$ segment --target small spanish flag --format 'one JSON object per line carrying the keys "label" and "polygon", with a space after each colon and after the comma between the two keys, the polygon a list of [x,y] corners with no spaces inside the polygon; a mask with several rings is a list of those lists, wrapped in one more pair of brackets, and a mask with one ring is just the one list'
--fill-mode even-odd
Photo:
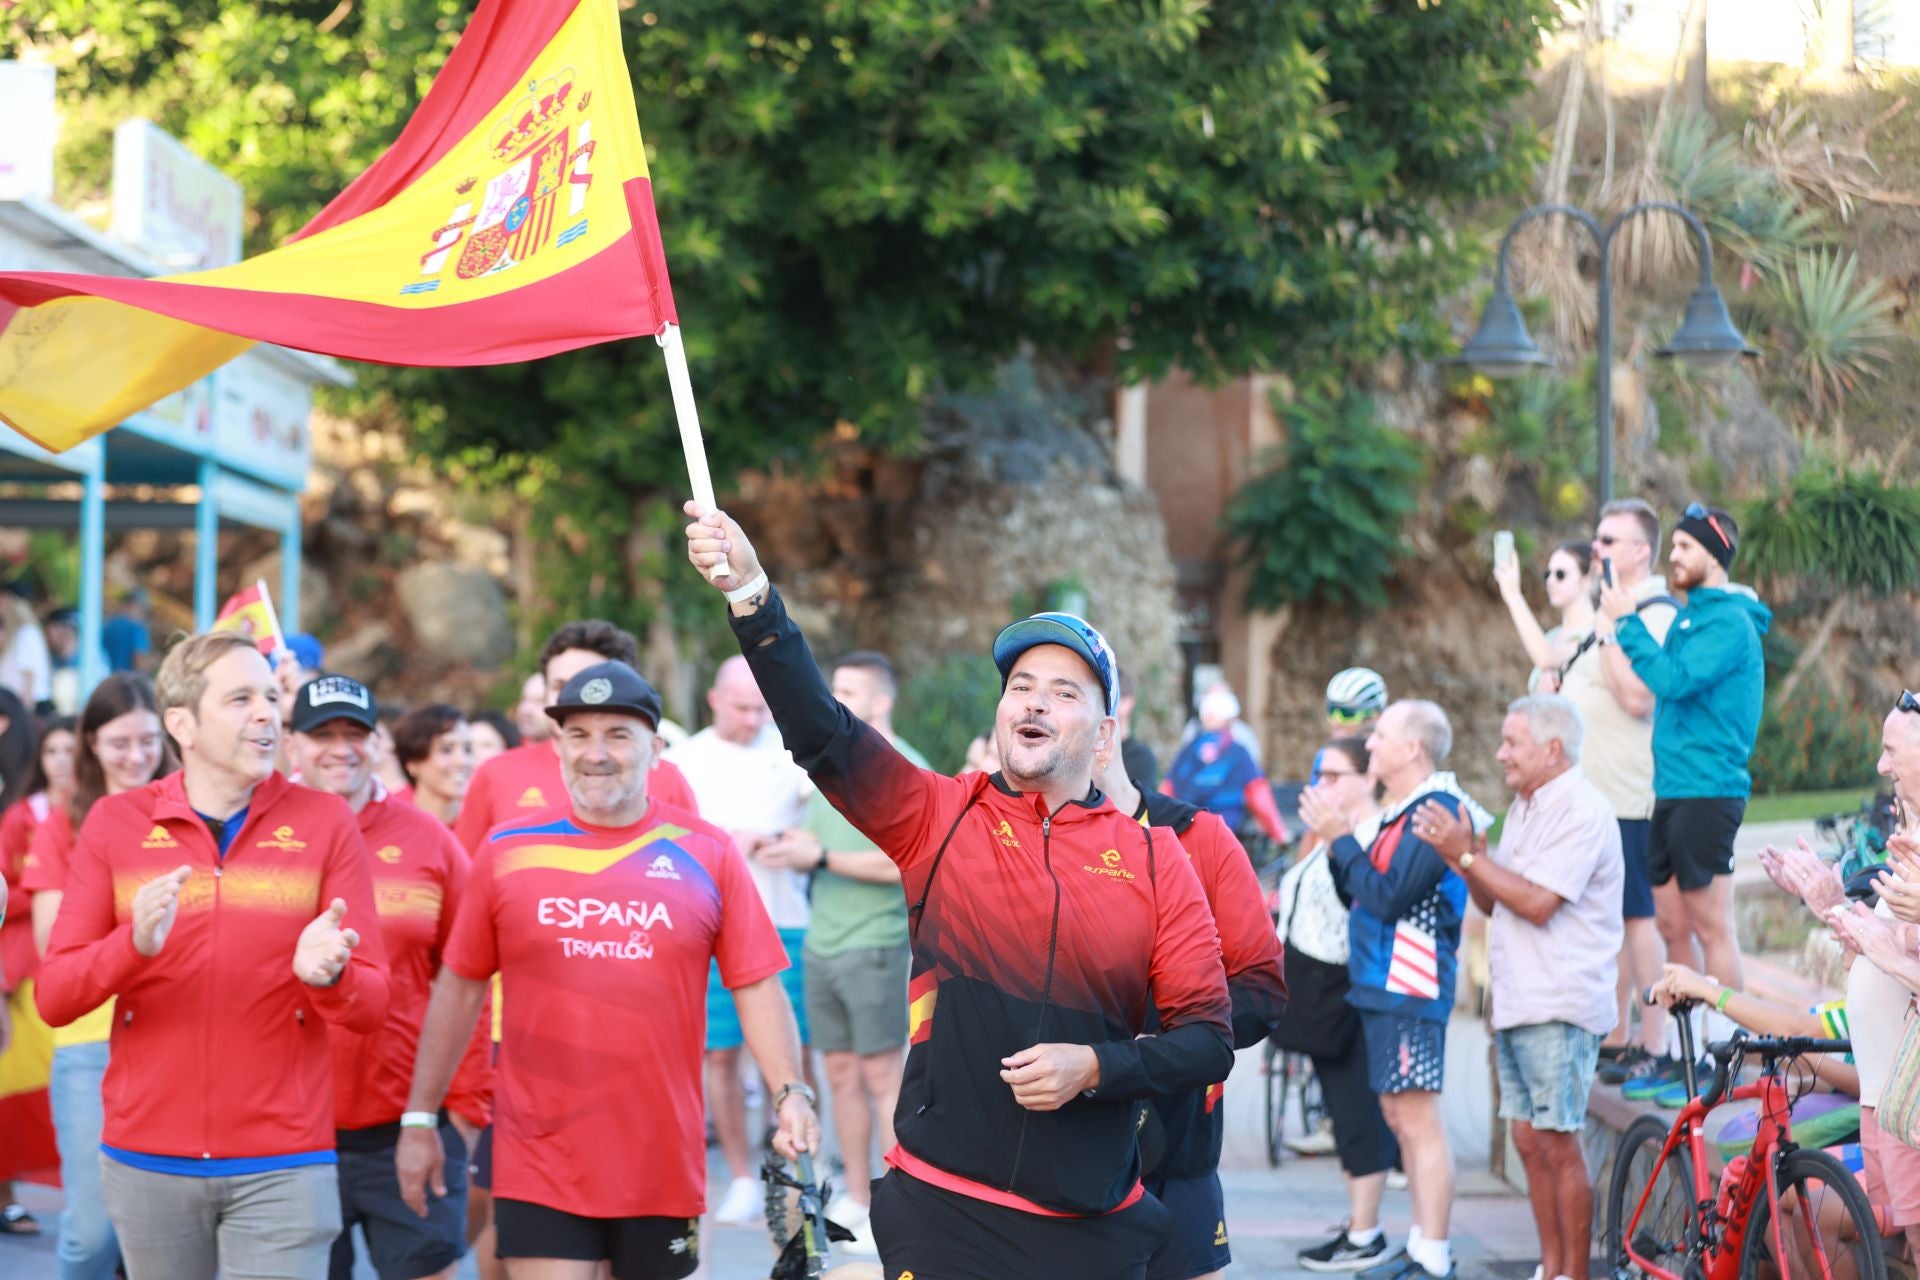
{"label": "small spanish flag", "polygon": [[253,639],[262,653],[271,659],[284,643],[276,613],[264,581],[257,581],[254,585],[231,596],[222,607],[212,627],[211,631],[239,631]]}
{"label": "small spanish flag", "polygon": [[202,377],[258,342],[394,365],[451,366],[520,362],[604,341],[664,334],[676,320],[615,0],[482,0],[460,41],[399,139],[285,246],[229,267],[152,279],[28,271],[0,272],[0,420],[51,451],[65,450]]}

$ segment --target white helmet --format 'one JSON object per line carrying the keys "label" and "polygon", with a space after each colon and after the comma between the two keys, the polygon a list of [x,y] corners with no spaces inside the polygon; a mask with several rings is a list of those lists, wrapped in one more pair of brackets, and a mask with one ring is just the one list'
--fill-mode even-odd
{"label": "white helmet", "polygon": [[1388,700],[1387,688],[1381,676],[1370,668],[1356,667],[1341,671],[1331,679],[1326,689],[1325,700],[1329,712],[1338,711],[1353,713],[1363,712],[1377,714],[1386,707]]}

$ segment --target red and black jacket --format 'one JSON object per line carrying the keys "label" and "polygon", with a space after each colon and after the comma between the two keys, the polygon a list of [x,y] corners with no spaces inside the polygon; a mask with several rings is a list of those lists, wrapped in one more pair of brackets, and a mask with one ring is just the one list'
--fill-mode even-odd
{"label": "red and black jacket", "polygon": [[[1041,798],[1012,792],[998,774],[949,777],[915,767],[834,698],[776,591],[760,610],[731,622],[787,748],[832,804],[900,866],[912,925],[912,1041],[894,1122],[900,1149],[889,1162],[956,1191],[1042,1213],[1092,1215],[1117,1209],[1139,1194],[1138,1130],[1151,1095],[1203,1089],[1231,1071],[1230,1006],[1215,928],[1198,878],[1171,831],[1147,829],[1113,808],[1097,791],[1049,815]],[[1093,1045],[1101,1067],[1099,1088],[1051,1113],[1022,1109],[1000,1076],[1002,1059],[1040,1042]],[[1157,1006],[1160,1034],[1141,1038]]]}
{"label": "red and black jacket", "polygon": [[[1219,933],[1231,1005],[1234,1048],[1241,1049],[1261,1043],[1278,1026],[1286,1005],[1282,949],[1248,854],[1220,817],[1174,797],[1144,791],[1137,820],[1174,830],[1197,873]],[[1224,1136],[1223,1079],[1203,1089],[1154,1096],[1151,1127],[1158,1126],[1157,1141],[1143,1141],[1153,1162],[1146,1172],[1155,1179],[1181,1179],[1207,1176],[1218,1169]]]}

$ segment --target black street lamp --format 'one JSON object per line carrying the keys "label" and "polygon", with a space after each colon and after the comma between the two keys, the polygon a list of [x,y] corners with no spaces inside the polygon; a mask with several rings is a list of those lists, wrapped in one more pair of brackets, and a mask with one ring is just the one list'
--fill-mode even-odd
{"label": "black street lamp", "polygon": [[1701,219],[1681,206],[1666,202],[1643,202],[1621,212],[1603,227],[1590,213],[1562,204],[1543,204],[1526,210],[1512,222],[1500,245],[1494,290],[1474,334],[1457,359],[1496,378],[1515,375],[1551,364],[1529,334],[1509,287],[1509,253],[1517,232],[1532,219],[1559,213],[1583,225],[1592,235],[1599,250],[1597,412],[1598,501],[1602,505],[1611,499],[1613,436],[1611,378],[1613,338],[1613,317],[1610,260],[1614,234],[1631,218],[1649,211],[1673,212],[1685,220],[1699,241],[1700,278],[1678,330],[1656,356],[1679,358],[1700,366],[1725,365],[1744,355],[1757,355],[1734,325],[1712,277],[1711,241]]}

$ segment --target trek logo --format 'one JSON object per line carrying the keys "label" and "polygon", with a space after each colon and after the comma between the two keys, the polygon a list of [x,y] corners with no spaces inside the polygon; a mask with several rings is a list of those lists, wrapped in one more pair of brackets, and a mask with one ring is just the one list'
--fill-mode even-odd
{"label": "trek logo", "polygon": [[646,878],[659,879],[682,880],[681,876],[675,867],[672,858],[666,854],[661,854],[654,858],[645,874]]}
{"label": "trek logo", "polygon": [[255,848],[269,848],[281,851],[298,851],[307,848],[307,842],[294,838],[294,829],[288,825],[283,825],[275,829],[271,839],[264,839],[257,842]]}
{"label": "trek logo", "polygon": [[375,855],[379,860],[390,865],[398,863],[402,859],[403,854],[400,848],[389,844],[379,849]]}
{"label": "trek logo", "polygon": [[1007,820],[1002,819],[994,831],[1003,846],[1013,848],[1021,848],[1020,844]]}
{"label": "trek logo", "polygon": [[178,842],[170,836],[163,826],[155,824],[149,834],[142,842],[142,847],[150,849],[178,847]]}
{"label": "trek logo", "polygon": [[1100,855],[1101,865],[1083,865],[1083,871],[1093,875],[1132,881],[1136,879],[1135,874],[1122,866],[1123,857],[1117,850],[1109,849]]}
{"label": "trek logo", "polygon": [[539,808],[546,807],[547,802],[541,789],[536,786],[530,786],[522,794],[517,803],[518,807],[527,808]]}

